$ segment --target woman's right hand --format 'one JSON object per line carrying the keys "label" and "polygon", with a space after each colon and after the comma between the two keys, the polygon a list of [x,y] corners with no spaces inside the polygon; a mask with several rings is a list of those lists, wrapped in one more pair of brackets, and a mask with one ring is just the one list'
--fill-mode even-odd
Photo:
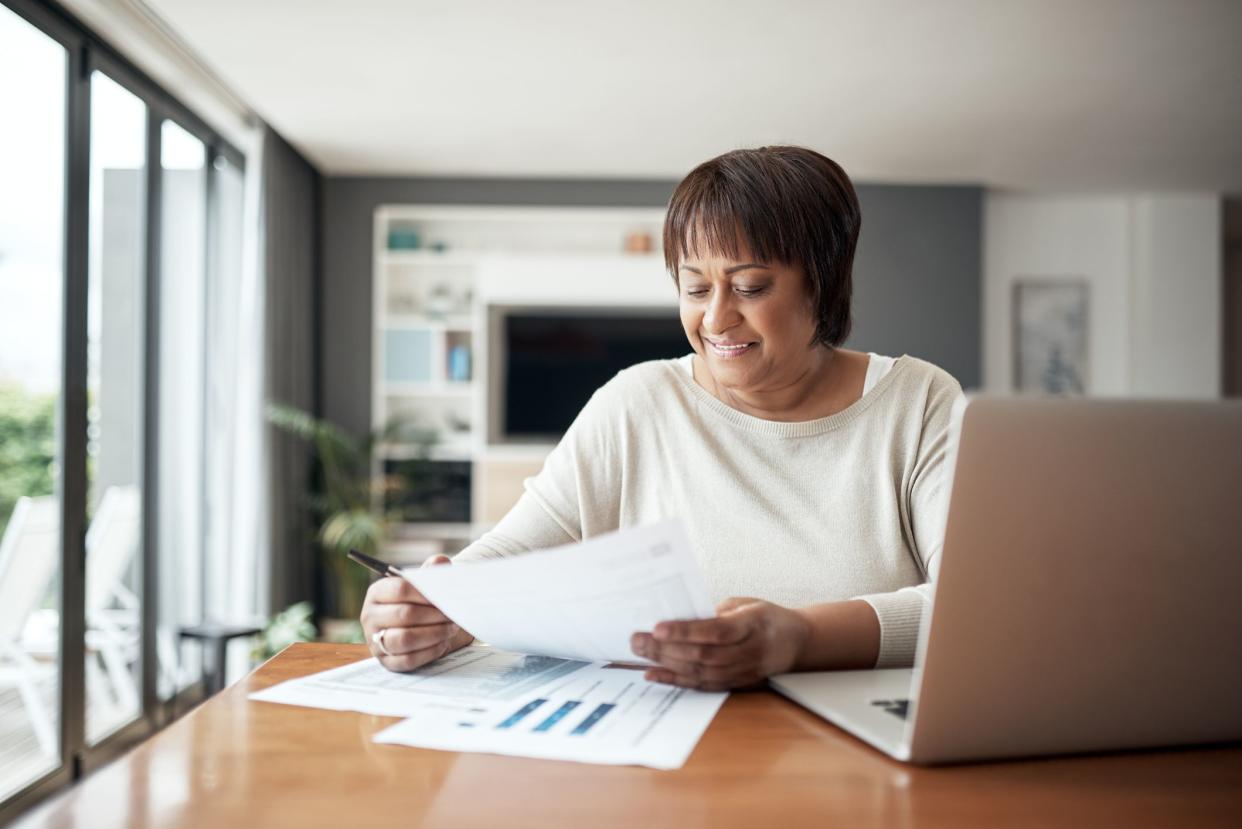
{"label": "woman's right hand", "polygon": [[[370,650],[387,669],[398,672],[412,671],[472,642],[473,637],[450,620],[405,579],[391,576],[373,582],[367,592],[360,618]],[[446,565],[452,562],[445,556],[435,556],[422,566]],[[379,646],[374,635],[381,630],[385,654]]]}

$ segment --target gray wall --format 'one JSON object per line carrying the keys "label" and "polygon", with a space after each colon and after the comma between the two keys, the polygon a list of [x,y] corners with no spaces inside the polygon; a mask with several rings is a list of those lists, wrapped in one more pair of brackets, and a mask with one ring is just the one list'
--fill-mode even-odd
{"label": "gray wall", "polygon": [[[895,355],[909,353],[934,362],[954,374],[966,388],[980,385],[981,189],[976,187],[942,187],[859,185],[864,222],[855,265],[855,324],[849,347]],[[322,277],[319,384],[325,417],[360,435],[370,427],[372,236],[373,211],[381,204],[426,204],[649,207],[664,205],[677,182],[670,180],[565,180],[327,177],[323,185],[321,253]]]}

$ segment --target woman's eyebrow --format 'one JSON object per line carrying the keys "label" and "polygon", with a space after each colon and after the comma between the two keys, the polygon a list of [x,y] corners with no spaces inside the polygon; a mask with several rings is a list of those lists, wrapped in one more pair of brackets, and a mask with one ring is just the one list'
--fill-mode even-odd
{"label": "woman's eyebrow", "polygon": [[[726,268],[724,274],[731,274],[746,269],[767,269],[768,266],[756,263],[747,263]],[[687,270],[701,275],[702,271],[694,267],[683,265],[679,269]]]}

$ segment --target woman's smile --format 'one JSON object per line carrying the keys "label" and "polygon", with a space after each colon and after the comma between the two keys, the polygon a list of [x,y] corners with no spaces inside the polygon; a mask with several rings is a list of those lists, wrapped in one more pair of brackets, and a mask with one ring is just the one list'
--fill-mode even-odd
{"label": "woman's smile", "polygon": [[745,356],[758,346],[757,342],[718,340],[714,340],[704,336],[702,340],[709,345],[709,352],[715,356],[726,360],[739,358]]}

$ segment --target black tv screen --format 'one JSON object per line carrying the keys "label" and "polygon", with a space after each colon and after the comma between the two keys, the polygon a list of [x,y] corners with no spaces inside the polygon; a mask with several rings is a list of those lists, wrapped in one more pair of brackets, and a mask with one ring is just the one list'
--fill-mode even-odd
{"label": "black tv screen", "polygon": [[555,442],[562,436],[593,392],[625,368],[647,360],[681,357],[691,351],[675,309],[601,310],[566,309],[529,311],[505,309],[499,321],[499,332],[504,349],[502,359],[504,365],[500,440],[514,442]]}

